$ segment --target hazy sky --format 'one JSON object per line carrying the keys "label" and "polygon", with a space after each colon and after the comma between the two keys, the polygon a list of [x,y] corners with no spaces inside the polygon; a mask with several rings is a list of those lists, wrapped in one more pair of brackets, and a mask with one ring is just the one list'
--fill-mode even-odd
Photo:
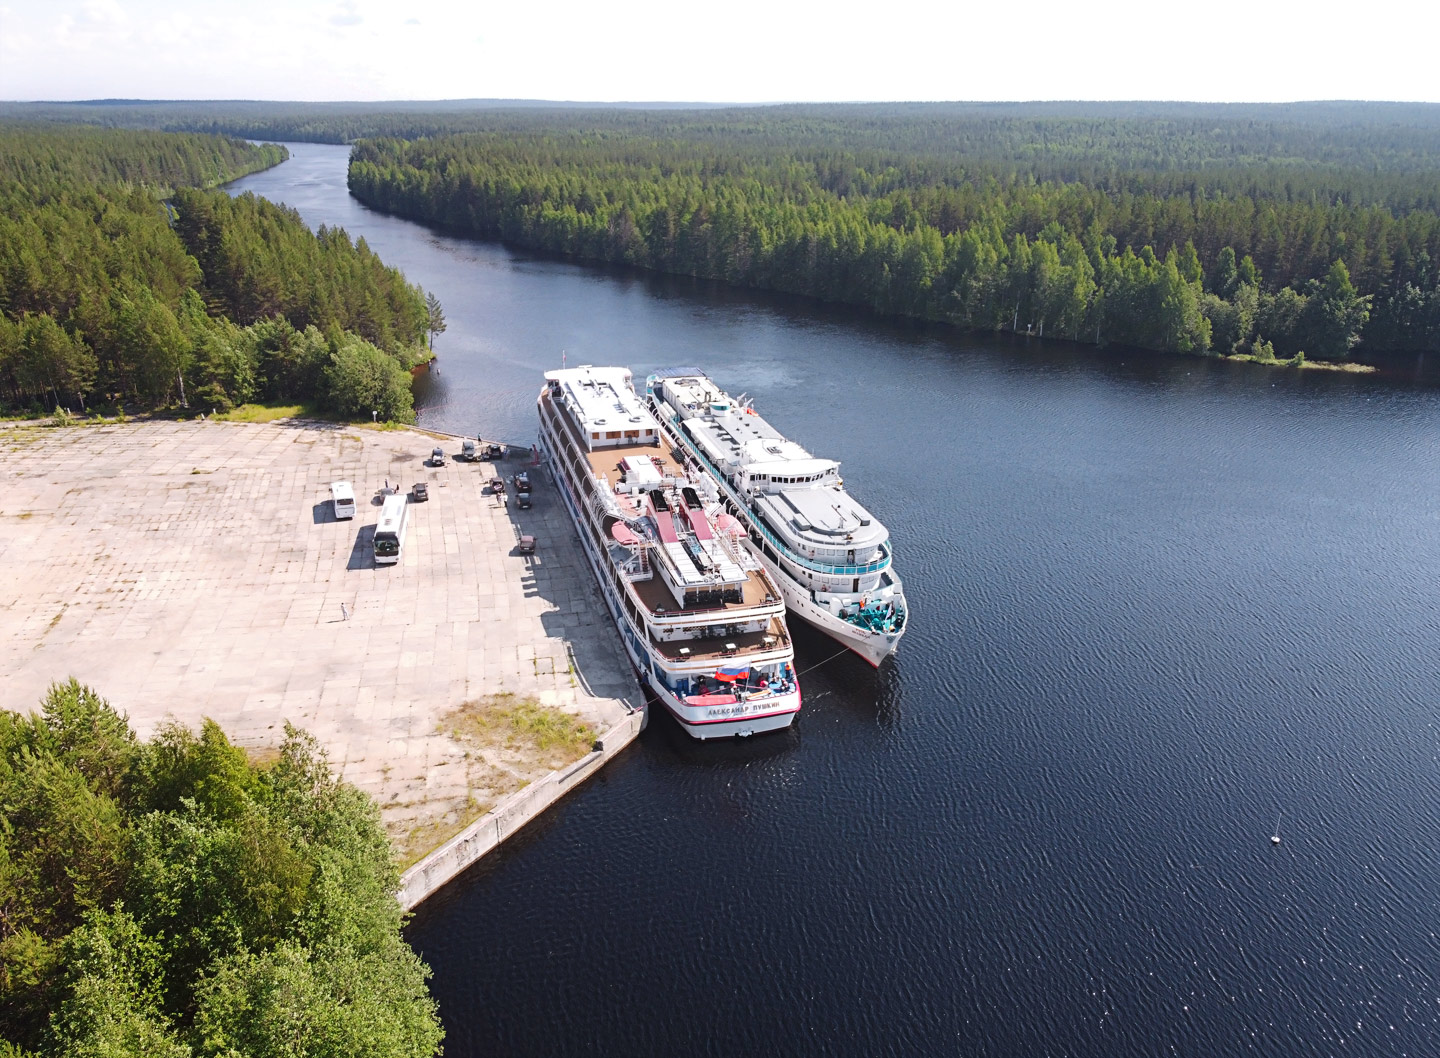
{"label": "hazy sky", "polygon": [[0,99],[150,98],[340,100],[486,98],[725,101],[834,100],[1159,99],[1284,101],[1302,99],[1440,100],[1440,4],[1433,0],[1289,3],[1259,0],[1180,4],[1160,0],[995,2],[729,0],[721,3],[575,0],[468,0],[0,0]]}

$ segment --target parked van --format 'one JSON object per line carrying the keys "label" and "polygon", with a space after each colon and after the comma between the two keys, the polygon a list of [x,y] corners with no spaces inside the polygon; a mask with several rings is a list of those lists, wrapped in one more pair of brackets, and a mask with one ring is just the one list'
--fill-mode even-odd
{"label": "parked van", "polygon": [[337,520],[352,519],[356,512],[354,493],[351,483],[347,481],[333,482],[330,486],[334,515]]}
{"label": "parked van", "polygon": [[469,462],[474,462],[477,458],[477,441],[466,437],[462,442],[462,449],[459,458],[464,461]]}

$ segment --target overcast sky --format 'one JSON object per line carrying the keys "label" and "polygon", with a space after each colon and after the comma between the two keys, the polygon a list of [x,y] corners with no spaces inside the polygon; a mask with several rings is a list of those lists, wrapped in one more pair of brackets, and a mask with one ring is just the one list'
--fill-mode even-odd
{"label": "overcast sky", "polygon": [[1440,4],[1433,0],[1285,3],[1268,0],[1225,0],[1186,5],[1163,0],[988,2],[730,0],[719,3],[575,0],[110,0],[0,0],[0,99],[134,98],[333,100],[512,98],[600,101],[1156,99],[1259,101],[1362,99],[1440,101]]}

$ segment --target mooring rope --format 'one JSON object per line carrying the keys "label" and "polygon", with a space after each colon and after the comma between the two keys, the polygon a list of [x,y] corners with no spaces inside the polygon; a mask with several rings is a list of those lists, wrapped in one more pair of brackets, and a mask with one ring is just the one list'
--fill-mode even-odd
{"label": "mooring rope", "polygon": [[815,665],[811,666],[802,672],[797,674],[796,678],[797,680],[802,676],[832,661],[848,652],[850,648],[844,648],[836,654]]}

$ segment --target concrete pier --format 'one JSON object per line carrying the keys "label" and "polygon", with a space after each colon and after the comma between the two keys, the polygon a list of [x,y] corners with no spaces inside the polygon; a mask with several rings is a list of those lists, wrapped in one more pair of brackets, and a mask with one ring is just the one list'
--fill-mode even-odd
{"label": "concrete pier", "polygon": [[[51,682],[74,676],[108,699],[144,738],[169,716],[193,727],[209,716],[238,744],[259,750],[279,744],[286,720],[316,735],[339,775],[375,796],[392,839],[411,856],[442,846],[405,875],[408,907],[508,834],[598,767],[638,733],[640,693],[558,496],[540,475],[533,508],[515,511],[485,488],[490,478],[525,468],[525,458],[431,468],[424,463],[437,442],[453,456],[460,442],[413,430],[382,431],[306,421],[249,424],[191,420],[63,427],[0,426],[0,554],[9,584],[0,603],[0,665],[6,709],[33,710]],[[600,733],[605,748],[555,772],[511,752],[476,752],[445,731],[445,715],[466,700],[505,692],[568,711]],[[430,502],[411,504],[409,530],[399,566],[375,568],[370,541],[385,484],[406,491],[419,480],[429,484]],[[463,856],[444,839],[489,808],[493,841],[470,841]],[[336,522],[329,501],[330,481],[353,482],[358,516]],[[537,554],[525,557],[514,547],[521,532],[538,537]]]}

